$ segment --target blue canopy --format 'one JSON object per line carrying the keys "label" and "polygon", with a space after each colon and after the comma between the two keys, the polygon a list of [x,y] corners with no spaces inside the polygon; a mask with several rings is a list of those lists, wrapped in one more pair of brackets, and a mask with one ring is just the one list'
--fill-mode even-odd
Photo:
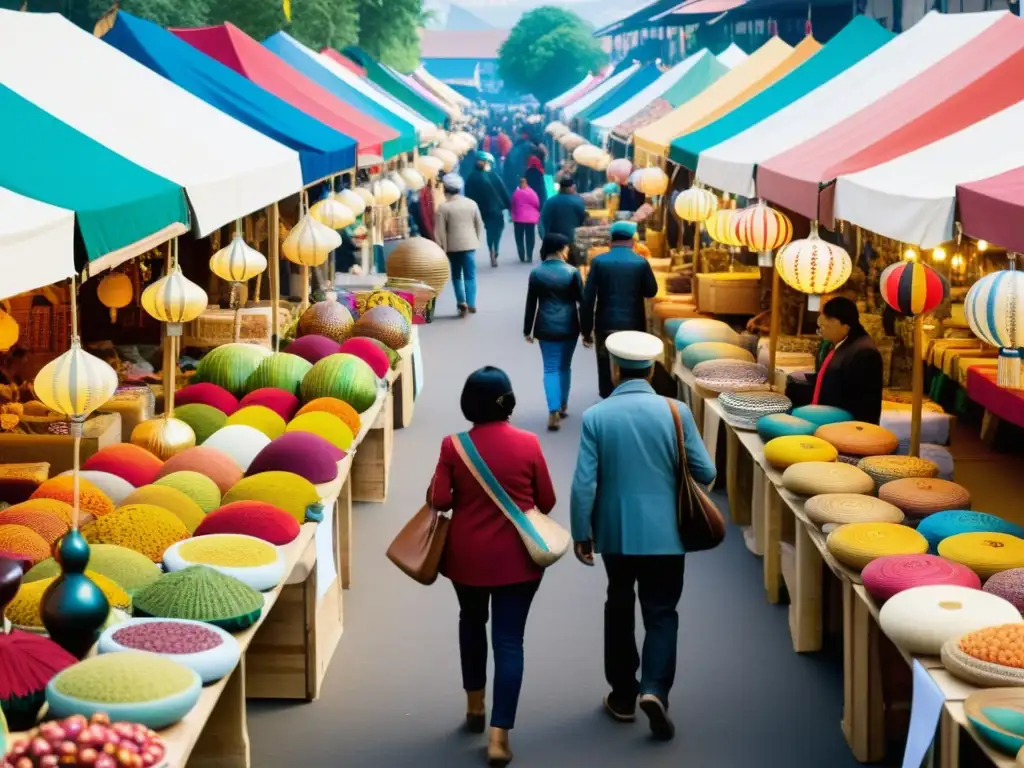
{"label": "blue canopy", "polygon": [[356,165],[356,141],[308,115],[201,52],[162,27],[119,10],[114,24],[103,37],[107,43],[228,115],[299,153],[304,183],[308,184],[350,169]]}

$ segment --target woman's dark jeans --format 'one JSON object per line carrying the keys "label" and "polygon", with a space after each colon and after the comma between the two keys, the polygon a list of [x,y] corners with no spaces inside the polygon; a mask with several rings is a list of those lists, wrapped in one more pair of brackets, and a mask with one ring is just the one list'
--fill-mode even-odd
{"label": "woman's dark jeans", "polygon": [[532,601],[540,584],[538,580],[497,587],[477,587],[454,583],[460,606],[459,633],[463,686],[466,691],[477,691],[486,688],[487,670],[487,626],[489,607],[493,615],[491,634],[495,665],[491,727],[509,729],[514,727],[524,668],[523,642],[526,622]]}
{"label": "woman's dark jeans", "polygon": [[519,260],[522,262],[532,262],[536,236],[536,224],[514,222],[514,229],[515,239]]}

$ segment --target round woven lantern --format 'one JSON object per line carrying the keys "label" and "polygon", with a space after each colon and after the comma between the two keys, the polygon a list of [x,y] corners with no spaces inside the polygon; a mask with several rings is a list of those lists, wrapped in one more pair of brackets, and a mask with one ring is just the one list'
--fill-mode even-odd
{"label": "round woven lantern", "polygon": [[964,305],[964,312],[972,332],[986,342],[999,348],[997,382],[1000,387],[1018,389],[1022,387],[1020,350],[1024,345],[1024,323],[1021,319],[1021,314],[1024,310],[1024,273],[1016,271],[1016,257],[1010,255],[1010,269],[995,272],[982,277],[968,291]]}
{"label": "round woven lantern", "polygon": [[930,515],[921,521],[916,529],[928,539],[932,552],[937,552],[939,544],[947,538],[964,533],[978,533],[997,532],[1024,539],[1024,528],[994,515],[966,510],[945,510]]}
{"label": "round woven lantern", "polygon": [[243,283],[264,272],[267,268],[267,258],[261,253],[247,244],[244,239],[240,221],[237,222],[235,231],[230,243],[216,252],[210,259],[209,266],[212,273],[224,280],[231,283]]}
{"label": "round woven lantern", "polygon": [[911,316],[929,313],[940,305],[949,295],[950,287],[945,278],[934,269],[917,261],[902,261],[890,265],[881,273],[879,285],[880,295],[887,305],[903,316]]}
{"label": "round woven lantern", "polygon": [[423,174],[413,167],[407,167],[401,170],[399,174],[409,190],[417,192],[423,189],[426,185],[426,180]]}
{"label": "round woven lantern", "polygon": [[993,575],[984,584],[984,591],[999,595],[1013,604],[1020,610],[1024,611],[1024,568],[1011,568]]}
{"label": "round woven lantern", "polygon": [[971,684],[983,688],[1024,686],[1024,623],[1014,622],[979,629],[949,640],[941,648],[941,659],[944,667],[954,676]]}
{"label": "round woven lantern", "polygon": [[572,155],[572,159],[578,164],[591,169],[595,167],[599,158],[602,153],[599,148],[591,144],[582,144],[573,150]]}
{"label": "round woven lantern", "polygon": [[338,232],[306,213],[290,231],[281,245],[281,252],[288,261],[306,267],[316,267],[324,263],[332,252],[341,245],[342,239]]}
{"label": "round woven lantern", "polygon": [[415,236],[402,241],[388,254],[386,262],[386,271],[389,277],[399,277],[418,281],[431,286],[436,294],[440,294],[449,278],[449,264],[446,254],[434,241]]}
{"label": "round woven lantern", "polygon": [[827,242],[819,236],[817,221],[812,221],[808,238],[794,241],[779,251],[775,261],[775,267],[784,282],[796,290],[809,295],[807,304],[809,311],[818,311],[820,307],[820,295],[836,291],[845,283],[852,273],[852,262],[848,253],[841,247]]}
{"label": "round woven lantern", "polygon": [[105,276],[97,287],[97,296],[101,303],[110,310],[110,317],[111,323],[116,323],[118,310],[128,306],[131,302],[134,291],[132,281],[125,273],[112,272]]}
{"label": "round woven lantern", "polygon": [[813,436],[788,436],[777,438],[764,445],[764,457],[774,467],[778,469],[785,469],[795,464],[806,462],[827,463],[836,461],[838,453],[834,447],[825,441]]}
{"label": "round woven lantern", "polygon": [[743,244],[739,237],[738,225],[739,221],[739,213],[732,209],[719,209],[706,220],[705,224],[708,235],[716,242],[729,247],[738,247]]}
{"label": "round woven lantern", "polygon": [[375,204],[384,207],[388,207],[397,202],[401,197],[402,193],[398,186],[390,179],[379,179],[371,183],[370,190],[374,197]]}
{"label": "round woven lantern", "polygon": [[414,168],[418,171],[427,179],[435,181],[443,169],[443,163],[441,159],[432,155],[420,155],[414,162]]}
{"label": "round woven lantern", "polygon": [[674,212],[681,220],[700,223],[706,221],[718,210],[718,198],[709,190],[699,187],[693,186],[682,192],[677,196],[674,205]]}
{"label": "round woven lantern", "polygon": [[935,478],[905,478],[886,483],[877,491],[880,498],[900,508],[910,518],[921,519],[935,512],[970,508],[970,495],[964,487],[953,482]]}
{"label": "round woven lantern", "polygon": [[784,395],[772,392],[740,392],[738,393],[724,393],[720,396],[719,401],[731,424],[750,429],[754,429],[759,419],[767,414],[782,413],[787,412],[793,403]]}
{"label": "round woven lantern", "polygon": [[171,336],[180,336],[182,325],[198,318],[206,308],[208,303],[208,296],[202,288],[185,277],[176,261],[168,274],[148,286],[141,295],[141,304],[148,314],[159,321],[167,324],[167,334]]}
{"label": "round woven lantern", "polygon": [[442,165],[442,169],[445,173],[449,173],[457,167],[459,163],[459,157],[453,152],[444,148],[435,147],[429,151],[429,155],[434,157],[441,161]]}
{"label": "round woven lantern", "polygon": [[1014,568],[1024,567],[1024,539],[1009,534],[994,532],[967,532],[944,538],[938,545],[938,555],[962,564],[972,569],[984,580],[1002,571]]}
{"label": "round woven lantern", "polygon": [[669,183],[669,179],[666,173],[659,166],[643,169],[634,186],[638,191],[649,197],[664,195],[668,188]]}
{"label": "round woven lantern", "polygon": [[739,216],[740,239],[749,249],[758,252],[758,265],[762,267],[770,267],[772,263],[771,252],[790,243],[793,233],[792,223],[787,216],[765,204],[764,200],[759,200],[757,204],[744,209]]}
{"label": "round woven lantern", "polygon": [[[854,492],[830,492],[812,496],[805,502],[804,509],[809,519],[818,525],[837,524],[841,525],[856,522],[880,522],[903,523],[904,513],[896,507],[874,497]],[[803,465],[795,465],[793,469]]]}
{"label": "round woven lantern", "polygon": [[606,171],[607,179],[611,182],[621,185],[625,185],[632,171],[632,163],[626,158],[618,158],[610,162]]}
{"label": "round woven lantern", "polygon": [[852,421],[852,415],[843,409],[837,407],[824,405],[810,405],[793,408],[792,415],[810,422],[817,428],[827,424]]}
{"label": "round woven lantern", "polygon": [[739,346],[739,335],[727,324],[719,320],[702,318],[692,320],[679,328],[674,338],[675,347],[679,350],[683,350],[692,344],[704,342],[717,342]]}
{"label": "round woven lantern", "polygon": [[699,363],[694,369],[696,384],[699,389],[715,394],[726,392],[745,392],[763,389],[767,389],[768,369],[761,365],[739,360],[717,360]]}
{"label": "round woven lantern", "polygon": [[[333,196],[335,200],[348,208],[355,217],[362,215],[366,208],[366,203],[360,195],[350,189],[346,188],[336,192]],[[438,169],[441,164],[438,163]]]}
{"label": "round woven lantern", "polygon": [[814,435],[832,444],[840,453],[855,456],[870,456],[890,454],[898,448],[899,442],[898,436],[883,427],[865,422],[851,421],[820,426]]}
{"label": "round woven lantern", "polygon": [[790,436],[813,435],[816,429],[815,425],[808,421],[793,416],[789,414],[782,413],[780,414],[770,414],[759,417],[756,423],[756,430],[762,441],[767,442],[778,437]]}
{"label": "round woven lantern", "polygon": [[895,595],[882,606],[879,615],[879,626],[898,648],[911,654],[938,655],[946,641],[977,629],[1021,620],[1020,612],[1009,602],[1000,597],[967,587],[948,584],[936,584],[909,588]]}
{"label": "round woven lantern", "polygon": [[[840,462],[822,461],[808,461],[794,464],[786,468],[782,476],[783,486],[793,493],[804,496],[817,496],[821,494],[862,494],[872,492],[874,484],[870,477],[854,466]],[[806,439],[796,436],[795,440]]]}
{"label": "round woven lantern", "polygon": [[858,522],[841,526],[828,535],[826,542],[828,550],[840,563],[859,571],[879,557],[904,554],[923,554],[927,552],[928,544],[924,537],[911,528],[896,523],[878,522]]}
{"label": "round woven lantern", "polygon": [[886,483],[903,478],[933,478],[938,476],[939,470],[937,465],[928,460],[910,456],[892,455],[881,455],[865,457],[858,462],[858,467],[872,477],[876,485],[876,490]]}
{"label": "round woven lantern", "polygon": [[930,585],[953,585],[976,590],[981,589],[981,580],[973,571],[962,565],[931,554],[917,554],[915,555],[895,555],[877,558],[870,563],[862,570],[861,577],[865,588],[877,602],[883,603],[894,595],[912,588]]}

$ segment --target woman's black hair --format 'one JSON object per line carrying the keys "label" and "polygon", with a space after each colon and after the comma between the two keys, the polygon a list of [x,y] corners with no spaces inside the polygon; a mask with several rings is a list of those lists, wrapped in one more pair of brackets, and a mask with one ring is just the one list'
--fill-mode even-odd
{"label": "woman's black hair", "polygon": [[540,258],[544,259],[557,253],[570,245],[570,240],[564,235],[557,233],[549,233],[544,236],[540,250]]}
{"label": "woman's black hair", "polygon": [[464,417],[473,424],[484,424],[509,420],[516,403],[510,379],[504,371],[497,367],[486,366],[475,371],[467,378],[461,396],[460,405]]}
{"label": "woman's black hair", "polygon": [[855,302],[845,296],[838,296],[831,299],[822,306],[821,310],[822,314],[843,324],[847,325],[850,329],[848,338],[853,339],[866,333],[859,319],[859,312]]}

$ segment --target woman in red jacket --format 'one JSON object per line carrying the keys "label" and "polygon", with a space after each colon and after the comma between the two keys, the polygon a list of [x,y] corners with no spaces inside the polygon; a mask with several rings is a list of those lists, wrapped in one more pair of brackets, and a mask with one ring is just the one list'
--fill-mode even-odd
{"label": "woman in red jacket", "polygon": [[[460,604],[459,635],[463,682],[467,695],[467,728],[481,734],[485,725],[485,695],[487,660],[487,620],[490,607],[495,674],[488,757],[492,765],[504,765],[512,760],[507,733],[514,725],[524,666],[523,643],[527,614],[542,577],[542,570],[532,561],[514,526],[490,498],[456,452],[451,435],[443,440],[439,460],[428,493],[428,503],[440,511],[453,510],[441,572],[452,581]],[[499,368],[485,367],[469,375],[461,395],[461,412],[474,425],[467,433],[487,466],[510,497],[524,511],[535,507],[547,515],[555,505],[555,493],[537,436],[508,423],[516,402],[508,376]]]}

